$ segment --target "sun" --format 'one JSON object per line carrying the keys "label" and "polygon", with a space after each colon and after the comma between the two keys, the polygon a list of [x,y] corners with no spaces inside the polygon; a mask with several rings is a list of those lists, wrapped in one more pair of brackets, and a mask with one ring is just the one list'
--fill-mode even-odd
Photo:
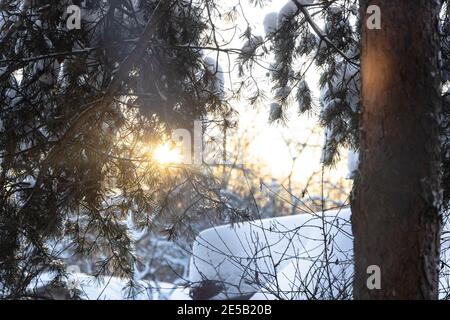
{"label": "sun", "polygon": [[153,153],[153,159],[157,161],[158,163],[163,164],[180,164],[182,160],[182,156],[180,150],[169,143],[163,143],[165,144],[158,145],[155,149]]}

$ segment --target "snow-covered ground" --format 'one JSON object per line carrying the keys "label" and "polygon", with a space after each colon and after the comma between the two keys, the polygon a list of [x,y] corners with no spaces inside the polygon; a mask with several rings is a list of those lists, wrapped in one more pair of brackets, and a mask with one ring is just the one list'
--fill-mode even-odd
{"label": "snow-covered ground", "polygon": [[[96,278],[77,271],[70,272],[60,280],[66,288],[76,291],[80,299],[95,300],[192,300],[191,295],[206,299],[234,299],[238,298],[251,299],[351,299],[353,241],[350,222],[351,213],[349,208],[343,208],[338,210],[258,220],[231,225],[225,225],[205,230],[198,235],[193,245],[189,276],[191,289],[164,282],[142,281],[135,281],[133,290],[131,290],[129,281],[121,278],[104,276]],[[49,285],[55,277],[52,273],[44,273],[30,285],[30,292]],[[441,285],[448,283],[448,273],[441,272]],[[449,251],[444,250],[443,260],[447,261],[445,254]],[[440,298],[444,298],[446,294],[442,293]]]}
{"label": "snow-covered ground", "polygon": [[[299,299],[322,298],[347,298],[353,271],[352,260],[352,240],[350,224],[350,209],[344,208],[339,210],[258,220],[230,225],[224,225],[205,230],[198,235],[193,245],[189,276],[192,285],[191,289],[164,282],[142,281],[134,281],[131,287],[129,280],[108,276],[93,277],[75,270],[68,270],[67,276],[61,277],[60,282],[72,292],[76,292],[81,299],[92,300],[191,300],[190,290],[211,290],[201,295],[203,298],[230,299],[242,297],[256,299]],[[54,274],[44,273],[30,285],[30,291],[49,286],[55,278]]]}
{"label": "snow-covered ground", "polygon": [[[129,280],[116,277],[108,276],[93,277],[82,273],[69,273],[66,277],[62,277],[61,282],[72,292],[76,292],[79,298],[86,300],[190,300],[189,289],[168,283],[148,281],[138,281],[134,283],[134,286],[130,286]],[[50,285],[55,276],[49,273],[45,273],[34,280],[30,287],[31,292],[47,292],[39,289]],[[48,288],[48,294],[51,294],[52,289]]]}

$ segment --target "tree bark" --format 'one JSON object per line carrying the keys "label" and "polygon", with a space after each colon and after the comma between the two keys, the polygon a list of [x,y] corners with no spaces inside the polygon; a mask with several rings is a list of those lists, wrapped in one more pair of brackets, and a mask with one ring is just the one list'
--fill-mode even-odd
{"label": "tree bark", "polygon": [[[361,1],[362,27],[361,60],[361,137],[360,146],[361,154],[359,175],[355,182],[352,200],[355,270],[354,299],[438,299],[438,268],[441,224],[440,159],[439,126],[441,108],[440,89],[438,20],[440,0],[376,0]],[[369,30],[365,21],[370,15],[366,14],[368,5],[378,5],[381,10],[381,30]],[[367,282],[370,276],[366,269],[372,265],[379,266],[381,271],[381,289],[368,289]]]}

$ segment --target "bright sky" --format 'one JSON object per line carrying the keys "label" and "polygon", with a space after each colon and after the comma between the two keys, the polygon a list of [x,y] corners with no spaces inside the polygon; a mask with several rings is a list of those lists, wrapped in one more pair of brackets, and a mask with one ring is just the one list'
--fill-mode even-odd
{"label": "bright sky", "polygon": [[[294,102],[288,113],[288,120],[286,125],[268,123],[271,100],[270,96],[266,101],[255,109],[248,104],[245,100],[231,103],[233,108],[239,112],[239,126],[237,136],[238,140],[247,139],[251,141],[248,152],[249,158],[256,163],[265,168],[266,174],[278,179],[286,177],[290,173],[293,162],[292,156],[297,157],[294,168],[293,175],[294,180],[305,181],[312,173],[321,169],[321,148],[323,141],[323,131],[319,128],[316,134],[307,142],[313,146],[298,154],[299,146],[307,141],[313,129],[317,127],[317,118],[297,115],[297,107]],[[244,12],[254,34],[264,36],[263,19],[269,12],[277,12],[286,4],[287,0],[273,1],[263,8],[251,6],[247,1],[241,1],[241,5],[245,6]],[[347,177],[346,152],[343,152],[343,161],[337,165],[336,169],[330,171],[330,179],[337,179]],[[319,99],[319,90],[317,85],[318,73],[313,68],[307,76],[308,83],[313,92],[313,98]],[[265,74],[266,70],[261,70],[261,81],[258,85],[265,86],[269,94],[272,85]],[[237,36],[229,46],[235,48],[242,48],[242,40]],[[237,21],[240,27],[239,34],[243,33],[247,26],[245,19],[241,18]],[[226,55],[222,55],[219,61],[225,71],[229,65]],[[270,58],[265,64],[270,66]],[[290,146],[286,145],[286,141],[290,141]],[[225,86],[230,85],[229,80]],[[229,77],[225,76],[226,82]],[[235,63],[231,62],[231,67]]]}

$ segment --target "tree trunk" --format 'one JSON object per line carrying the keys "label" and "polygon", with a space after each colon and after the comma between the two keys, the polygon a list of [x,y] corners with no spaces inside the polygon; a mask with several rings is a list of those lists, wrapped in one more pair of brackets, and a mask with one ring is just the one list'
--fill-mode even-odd
{"label": "tree trunk", "polygon": [[[355,268],[354,299],[438,299],[438,269],[441,223],[439,121],[441,109],[440,94],[438,18],[440,3],[436,0],[376,0],[361,2],[362,21],[361,84],[361,154],[359,175],[355,182],[352,200]],[[381,30],[370,30],[366,23],[368,5],[378,5],[381,10]],[[372,265],[378,266],[381,271],[381,289],[368,289],[367,282],[371,274],[366,269]]]}

